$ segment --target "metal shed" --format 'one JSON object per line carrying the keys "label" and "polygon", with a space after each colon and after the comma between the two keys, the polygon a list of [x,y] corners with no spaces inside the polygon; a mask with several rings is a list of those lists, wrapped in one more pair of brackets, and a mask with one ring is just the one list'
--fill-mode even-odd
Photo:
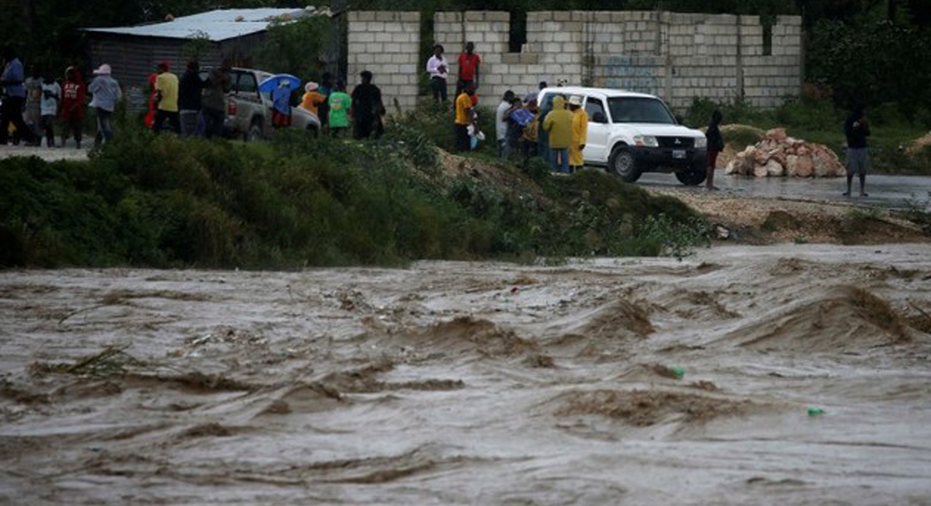
{"label": "metal shed", "polygon": [[182,73],[187,59],[183,50],[194,39],[202,39],[207,46],[200,58],[201,66],[216,66],[225,58],[231,58],[236,63],[241,63],[251,49],[262,42],[269,27],[274,21],[284,21],[315,13],[304,9],[259,8],[255,9],[221,9],[183,17],[159,23],[126,27],[92,28],[85,29],[89,44],[89,55],[92,68],[107,62],[112,66],[114,76],[128,92],[131,109],[138,109],[142,104],[132,103],[142,99],[133,91],[145,89],[148,77],[159,62],[167,61],[171,64],[173,73]]}

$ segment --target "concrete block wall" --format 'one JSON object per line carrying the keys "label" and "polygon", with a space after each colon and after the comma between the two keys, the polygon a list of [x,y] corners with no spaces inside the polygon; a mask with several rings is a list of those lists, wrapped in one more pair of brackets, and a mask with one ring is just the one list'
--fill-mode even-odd
{"label": "concrete block wall", "polygon": [[[788,96],[797,95],[801,86],[801,19],[796,16],[779,16],[772,28],[772,54],[764,55],[763,28],[757,16],[686,14],[650,11],[544,11],[527,13],[527,40],[520,53],[508,53],[509,14],[505,12],[436,12],[434,19],[434,42],[444,44],[450,64],[449,94],[454,92],[457,75],[456,59],[467,41],[473,41],[483,60],[479,93],[483,105],[493,105],[508,88],[522,95],[536,90],[540,80],[554,85],[562,80],[571,85],[587,85],[651,93],[662,97],[676,110],[685,110],[695,97],[710,98],[719,101],[732,101],[742,97],[755,106],[767,108],[777,106]],[[350,15],[350,70],[355,62],[367,64],[383,52],[393,58],[398,55],[389,48],[354,44],[353,28],[367,32],[376,27],[363,24],[369,18],[399,13],[354,13]],[[404,52],[410,63],[419,65],[419,54]],[[353,55],[354,50],[381,52],[369,55]],[[416,92],[416,75],[409,81]],[[355,34],[368,38],[371,34]]]}
{"label": "concrete block wall", "polygon": [[347,91],[351,93],[354,86],[360,82],[359,73],[367,69],[374,74],[374,83],[380,87],[386,107],[390,113],[395,112],[394,101],[397,101],[402,110],[409,110],[415,108],[417,101],[420,51],[420,14],[416,12],[352,11],[348,13],[348,44]]}

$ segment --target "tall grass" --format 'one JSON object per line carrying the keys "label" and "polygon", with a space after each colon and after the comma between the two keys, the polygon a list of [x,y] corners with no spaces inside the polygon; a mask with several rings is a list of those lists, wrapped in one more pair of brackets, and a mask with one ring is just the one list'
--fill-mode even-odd
{"label": "tall grass", "polygon": [[[415,259],[518,259],[538,256],[657,255],[667,252],[664,245],[640,231],[648,216],[663,214],[676,223],[693,224],[694,214],[677,200],[655,197],[606,175],[592,173],[546,182],[532,191],[500,187],[466,178],[449,181],[438,165],[432,131],[410,122],[406,128],[393,128],[384,140],[363,143],[325,138],[313,139],[299,132],[284,132],[267,143],[185,140],[139,132],[124,136],[84,162],[44,162],[36,158],[0,160],[0,264],[7,266],[110,266],[288,268],[343,265],[400,265]],[[497,170],[520,170],[503,164]]]}

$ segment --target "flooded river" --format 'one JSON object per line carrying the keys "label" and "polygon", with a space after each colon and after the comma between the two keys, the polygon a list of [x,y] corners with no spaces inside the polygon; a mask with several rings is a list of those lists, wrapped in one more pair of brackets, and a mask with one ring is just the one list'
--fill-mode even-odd
{"label": "flooded river", "polygon": [[3,272],[0,282],[0,504],[305,505],[309,504],[488,505],[931,504],[931,363],[931,245],[714,247],[680,263],[672,259],[602,259],[550,267],[487,263],[422,262],[405,269],[324,269],[290,273],[213,271],[81,270]]}

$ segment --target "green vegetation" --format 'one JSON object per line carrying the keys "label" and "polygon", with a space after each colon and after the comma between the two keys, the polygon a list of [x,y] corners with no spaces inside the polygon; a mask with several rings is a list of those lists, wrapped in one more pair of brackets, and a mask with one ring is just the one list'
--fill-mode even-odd
{"label": "green vegetation", "polygon": [[[649,196],[645,191],[600,173],[591,172],[568,178],[549,178],[544,172],[537,184],[509,165],[485,166],[521,183],[508,185],[460,176],[451,179],[439,165],[434,144],[416,125],[392,129],[384,140],[362,143],[325,138],[313,139],[300,132],[283,132],[267,143],[212,142],[161,137],[127,129],[123,138],[93,155],[91,161],[46,163],[36,158],[0,160],[0,265],[63,266],[110,266],[117,265],[269,268],[361,264],[398,265],[414,259],[531,259],[540,256],[638,255],[685,254],[690,246],[702,243],[701,222],[683,203],[671,198]],[[484,164],[480,155],[469,162]],[[663,215],[657,223],[648,218]]]}
{"label": "green vegetation", "polygon": [[[742,124],[765,130],[778,127],[784,127],[790,136],[812,142],[824,144],[843,157],[845,142],[843,123],[848,113],[836,106],[827,98],[802,98],[788,100],[784,105],[772,110],[757,110],[742,102],[730,104],[717,103],[706,99],[695,99],[685,117],[686,124],[697,128],[707,126],[713,110],[720,109],[724,116],[724,124]],[[909,155],[905,150],[914,140],[927,133],[931,126],[908,118],[899,113],[897,104],[888,103],[867,109],[866,114],[871,121],[870,154],[872,168],[878,172],[894,174],[931,174],[931,150],[925,148],[915,155]],[[743,131],[730,135],[725,132],[725,141],[739,148],[756,142],[760,139],[752,132]]]}

